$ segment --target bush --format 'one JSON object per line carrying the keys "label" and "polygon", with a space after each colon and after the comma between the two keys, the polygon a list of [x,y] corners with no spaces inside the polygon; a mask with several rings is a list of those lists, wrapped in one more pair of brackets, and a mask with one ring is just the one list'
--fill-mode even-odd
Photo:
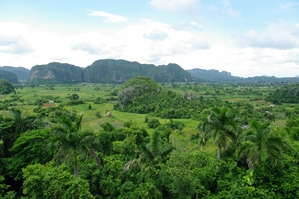
{"label": "bush", "polygon": [[158,119],[153,118],[153,119],[148,120],[148,123],[147,124],[149,128],[155,128],[161,125],[161,124]]}

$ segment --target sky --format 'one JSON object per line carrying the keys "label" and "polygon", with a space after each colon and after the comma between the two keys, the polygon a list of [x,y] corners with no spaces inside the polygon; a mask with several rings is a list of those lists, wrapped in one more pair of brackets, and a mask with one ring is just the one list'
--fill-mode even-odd
{"label": "sky", "polygon": [[0,0],[0,66],[10,66],[31,68],[35,65],[46,64],[53,62],[67,63],[86,68],[98,59],[123,59],[144,64],[166,65],[170,63],[179,64],[184,70],[196,68],[209,70],[213,69],[230,72],[233,76],[248,77],[259,76],[263,75],[281,77],[290,77],[299,76],[299,0],[90,0],[86,1],[78,0],[53,0],[49,1],[33,0]]}

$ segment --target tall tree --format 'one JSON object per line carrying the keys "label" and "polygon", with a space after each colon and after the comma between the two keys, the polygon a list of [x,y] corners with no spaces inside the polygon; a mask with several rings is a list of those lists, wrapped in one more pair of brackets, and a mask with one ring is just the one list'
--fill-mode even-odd
{"label": "tall tree", "polygon": [[271,131],[270,124],[269,122],[260,122],[253,120],[250,124],[250,130],[244,134],[242,138],[242,142],[237,150],[237,157],[240,159],[245,158],[249,168],[256,166],[266,161],[267,161],[273,165],[277,165],[277,164],[282,157],[283,150],[287,148],[288,144],[281,138],[283,137],[278,136],[275,132]]}
{"label": "tall tree", "polygon": [[57,159],[63,156],[67,162],[72,156],[74,164],[74,174],[78,177],[78,161],[80,157],[87,157],[89,153],[95,158],[98,164],[99,168],[100,168],[101,163],[100,159],[97,155],[93,149],[93,147],[96,143],[96,134],[92,131],[82,131],[81,128],[83,115],[81,115],[76,117],[75,122],[72,122],[71,118],[67,116],[64,116],[59,119],[59,124],[53,128],[51,142],[50,140],[50,145],[58,149],[56,156]]}
{"label": "tall tree", "polygon": [[162,139],[161,137],[161,133],[158,129],[153,133],[150,144],[143,144],[140,148],[139,154],[137,158],[131,160],[125,164],[124,169],[126,171],[130,170],[134,165],[138,164],[144,168],[149,167],[153,167],[153,168],[157,167],[159,163],[165,163],[167,159],[168,159],[170,154],[174,148],[166,139]]}
{"label": "tall tree", "polygon": [[201,131],[200,136],[200,144],[205,144],[207,140],[211,137],[213,138],[218,148],[217,155],[219,161],[221,159],[221,155],[222,149],[223,147],[226,151],[227,150],[231,142],[237,140],[238,132],[238,115],[236,111],[230,109],[225,107],[223,108],[217,107],[215,107],[210,110],[210,113],[206,119],[200,124],[199,123],[198,129]]}

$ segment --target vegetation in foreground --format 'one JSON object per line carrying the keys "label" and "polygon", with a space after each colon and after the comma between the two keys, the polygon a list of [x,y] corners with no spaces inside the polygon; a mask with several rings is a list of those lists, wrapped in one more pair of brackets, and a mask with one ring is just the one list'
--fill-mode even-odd
{"label": "vegetation in foreground", "polygon": [[299,111],[299,105],[282,103],[274,107],[273,101],[265,101],[266,97],[273,96],[276,90],[284,87],[278,84],[163,83],[159,84],[146,77],[138,77],[121,86],[104,84],[38,85],[16,87],[14,93],[2,95],[0,99],[0,136],[0,197],[5,198],[245,198],[299,198],[298,168],[299,136],[297,115]]}

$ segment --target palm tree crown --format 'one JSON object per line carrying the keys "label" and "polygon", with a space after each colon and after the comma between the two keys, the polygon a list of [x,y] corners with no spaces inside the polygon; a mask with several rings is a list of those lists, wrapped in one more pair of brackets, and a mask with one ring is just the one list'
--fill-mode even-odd
{"label": "palm tree crown", "polygon": [[218,159],[221,159],[221,151],[223,147],[226,151],[228,149],[229,145],[231,142],[236,140],[238,131],[238,117],[237,112],[228,108],[224,107],[225,108],[214,107],[209,115],[206,120],[201,123],[197,128],[201,130],[200,139],[200,145],[204,145],[211,136],[214,140],[216,145],[217,145],[218,149],[217,155]]}
{"label": "palm tree crown", "polygon": [[93,131],[81,131],[81,127],[83,115],[79,115],[81,116],[77,116],[74,122],[68,116],[64,116],[59,119],[59,124],[53,128],[51,141],[50,142],[51,146],[56,148],[58,150],[56,158],[66,157],[64,158],[67,162],[72,156],[74,163],[74,174],[78,177],[78,161],[79,157],[86,157],[90,154],[95,157],[100,168],[100,159],[92,149],[92,148],[96,141],[96,137]]}
{"label": "palm tree crown", "polygon": [[250,124],[250,130],[243,135],[241,144],[237,150],[237,157],[240,159],[245,158],[249,168],[257,166],[265,161],[269,161],[272,165],[276,165],[282,157],[283,148],[285,150],[288,146],[286,142],[281,138],[283,137],[278,136],[275,132],[271,131],[270,122],[258,122],[254,119]]}

